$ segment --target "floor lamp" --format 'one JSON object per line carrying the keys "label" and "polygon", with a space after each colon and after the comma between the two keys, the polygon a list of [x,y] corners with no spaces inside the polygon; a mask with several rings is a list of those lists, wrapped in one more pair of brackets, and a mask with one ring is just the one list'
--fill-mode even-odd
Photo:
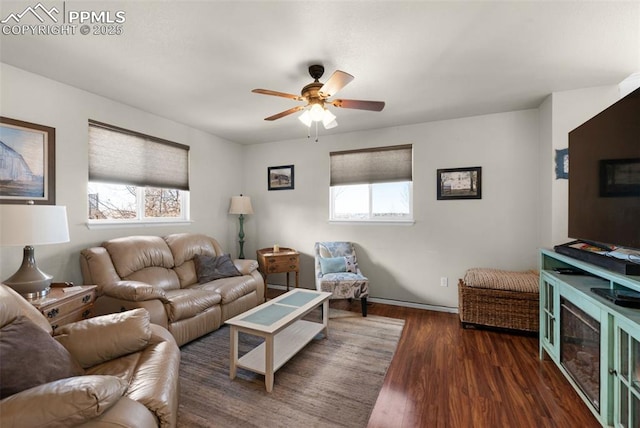
{"label": "floor lamp", "polygon": [[233,196],[231,199],[229,214],[234,214],[239,215],[239,245],[240,249],[238,259],[245,259],[243,252],[244,240],[245,235],[243,229],[244,215],[254,214],[251,203],[250,197],[241,195],[239,196]]}
{"label": "floor lamp", "polygon": [[2,205],[0,209],[0,246],[24,246],[22,264],[16,273],[2,283],[12,288],[27,299],[34,299],[42,297],[48,294],[53,277],[41,271],[36,264],[34,246],[67,242],[69,241],[69,235],[66,210],[66,206],[44,205]]}

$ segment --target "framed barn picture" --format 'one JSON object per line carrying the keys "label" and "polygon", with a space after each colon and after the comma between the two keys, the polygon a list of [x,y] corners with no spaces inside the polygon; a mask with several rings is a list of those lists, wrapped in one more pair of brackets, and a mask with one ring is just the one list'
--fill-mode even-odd
{"label": "framed barn picture", "polygon": [[34,204],[49,205],[55,205],[55,128],[3,117],[0,117],[0,204],[25,204],[32,200]]}
{"label": "framed barn picture", "polygon": [[283,190],[294,189],[294,165],[286,165],[284,166],[280,166],[268,167],[268,190]]}

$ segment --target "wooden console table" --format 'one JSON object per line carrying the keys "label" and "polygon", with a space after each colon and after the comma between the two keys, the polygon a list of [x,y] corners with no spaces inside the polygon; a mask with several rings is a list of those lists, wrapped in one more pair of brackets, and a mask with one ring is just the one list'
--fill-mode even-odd
{"label": "wooden console table", "polygon": [[289,290],[289,272],[295,272],[295,287],[299,288],[299,254],[295,249],[279,247],[279,251],[275,252],[273,248],[269,247],[270,248],[264,248],[257,251],[257,258],[259,265],[259,270],[263,277],[265,284],[265,298],[266,300],[267,277],[269,274],[280,273],[286,273],[287,291]]}

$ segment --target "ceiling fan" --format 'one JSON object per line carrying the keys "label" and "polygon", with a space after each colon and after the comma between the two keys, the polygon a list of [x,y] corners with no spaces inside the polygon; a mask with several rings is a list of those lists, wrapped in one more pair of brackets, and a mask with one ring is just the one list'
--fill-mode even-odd
{"label": "ceiling fan", "polygon": [[324,73],[324,67],[320,65],[311,65],[308,69],[310,75],[315,81],[303,87],[300,96],[292,94],[264,89],[252,89],[253,93],[283,97],[308,103],[305,105],[297,106],[268,117],[264,120],[271,121],[276,120],[302,110],[305,110],[299,118],[309,128],[313,122],[322,122],[326,130],[337,126],[336,117],[326,108],[325,104],[329,104],[335,107],[375,111],[382,111],[386,102],[344,99],[329,100],[341,89],[353,80],[354,76],[336,69],[327,82],[323,84],[319,80]]}

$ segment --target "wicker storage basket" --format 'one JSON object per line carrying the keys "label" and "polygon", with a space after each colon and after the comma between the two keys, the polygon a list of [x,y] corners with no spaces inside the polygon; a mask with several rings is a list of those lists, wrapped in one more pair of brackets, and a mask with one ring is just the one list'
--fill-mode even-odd
{"label": "wicker storage basket", "polygon": [[534,293],[483,288],[467,286],[461,278],[458,285],[459,296],[459,315],[463,326],[470,324],[530,332],[539,332],[539,293]]}

